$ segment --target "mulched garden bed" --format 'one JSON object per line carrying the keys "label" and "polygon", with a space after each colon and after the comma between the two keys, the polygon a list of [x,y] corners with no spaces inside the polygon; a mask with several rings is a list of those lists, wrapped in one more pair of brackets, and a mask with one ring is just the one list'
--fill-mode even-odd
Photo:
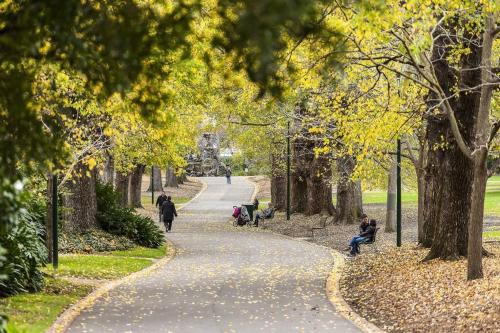
{"label": "mulched garden bed", "polygon": [[451,261],[433,260],[425,263],[421,262],[428,251],[408,244],[399,249],[392,248],[380,253],[365,253],[346,265],[341,284],[341,290],[345,299],[358,313],[378,326],[389,332],[500,332],[500,246],[495,244],[484,245],[493,255],[483,260],[485,278],[474,281],[466,281],[466,259]]}

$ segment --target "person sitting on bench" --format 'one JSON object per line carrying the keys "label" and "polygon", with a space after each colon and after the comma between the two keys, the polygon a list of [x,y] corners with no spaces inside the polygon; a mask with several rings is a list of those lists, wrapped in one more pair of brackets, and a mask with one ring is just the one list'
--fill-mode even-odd
{"label": "person sitting on bench", "polygon": [[254,225],[258,227],[259,220],[262,219],[269,219],[273,218],[274,214],[274,209],[271,202],[268,203],[268,208],[267,208],[260,212],[257,212]]}
{"label": "person sitting on bench", "polygon": [[361,232],[359,236],[356,236],[351,239],[350,244],[350,254],[351,256],[355,256],[360,253],[359,249],[359,245],[364,243],[371,242],[376,232],[376,220],[372,219],[367,227],[365,231]]}

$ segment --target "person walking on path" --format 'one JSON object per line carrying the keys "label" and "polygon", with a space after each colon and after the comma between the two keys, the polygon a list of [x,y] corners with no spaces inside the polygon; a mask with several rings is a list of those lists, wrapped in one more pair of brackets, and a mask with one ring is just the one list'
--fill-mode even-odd
{"label": "person walking on path", "polygon": [[175,205],[171,200],[171,196],[168,196],[161,206],[161,212],[163,219],[163,223],[165,224],[166,232],[170,232],[172,227],[172,223],[174,219],[174,215],[176,217],[178,216],[176,210]]}
{"label": "person walking on path", "polygon": [[162,192],[158,197],[156,201],[156,205],[155,205],[159,210],[159,222],[163,221],[162,220],[162,215],[161,208],[162,210],[162,205],[167,199],[167,197],[164,191],[162,191]]}
{"label": "person walking on path", "polygon": [[231,176],[232,172],[230,167],[228,166],[226,169],[226,174],[227,184],[231,184]]}

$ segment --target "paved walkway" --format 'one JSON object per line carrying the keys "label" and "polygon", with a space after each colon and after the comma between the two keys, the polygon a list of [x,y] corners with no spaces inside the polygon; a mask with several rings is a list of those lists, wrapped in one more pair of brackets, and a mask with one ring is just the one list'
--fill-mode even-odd
{"label": "paved walkway", "polygon": [[177,257],[146,278],[123,285],[114,290],[105,298],[100,299],[76,319],[68,332],[204,332],[359,332],[354,326],[337,315],[325,295],[325,281],[331,269],[332,257],[329,250],[309,243],[292,240],[252,228],[233,227],[227,222],[233,206],[249,200],[253,191],[253,186],[243,178],[233,177],[233,184],[225,185],[225,178],[204,178],[209,187],[197,198],[180,211],[179,218],[174,222],[173,232],[167,236],[178,248]]}

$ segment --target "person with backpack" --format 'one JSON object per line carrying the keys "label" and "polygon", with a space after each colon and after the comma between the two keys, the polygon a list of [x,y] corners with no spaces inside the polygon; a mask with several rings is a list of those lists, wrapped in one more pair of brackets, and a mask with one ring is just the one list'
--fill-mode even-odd
{"label": "person with backpack", "polygon": [[175,205],[171,200],[171,196],[168,196],[161,206],[161,212],[163,219],[163,223],[165,224],[166,232],[170,232],[171,231],[172,223],[174,219],[174,215],[176,217],[178,216],[176,210]]}
{"label": "person with backpack", "polygon": [[226,174],[227,184],[231,184],[231,176],[232,172],[230,167],[228,165],[226,168]]}

